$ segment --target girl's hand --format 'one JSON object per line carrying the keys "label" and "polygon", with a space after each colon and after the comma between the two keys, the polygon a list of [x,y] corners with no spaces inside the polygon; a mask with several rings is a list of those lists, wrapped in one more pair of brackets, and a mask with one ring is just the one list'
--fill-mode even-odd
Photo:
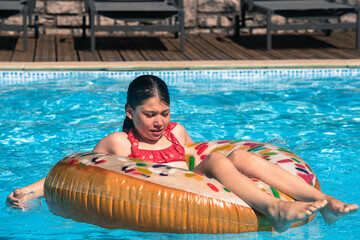
{"label": "girl's hand", "polygon": [[31,199],[43,197],[44,193],[44,186],[45,178],[42,179],[34,183],[20,189],[18,188],[13,191],[7,198],[6,205],[15,208],[23,210],[30,206],[26,203]]}
{"label": "girl's hand", "polygon": [[6,205],[11,207],[14,208],[18,209],[25,210],[24,204],[23,200],[24,194],[19,188],[17,188],[8,196],[6,201]]}

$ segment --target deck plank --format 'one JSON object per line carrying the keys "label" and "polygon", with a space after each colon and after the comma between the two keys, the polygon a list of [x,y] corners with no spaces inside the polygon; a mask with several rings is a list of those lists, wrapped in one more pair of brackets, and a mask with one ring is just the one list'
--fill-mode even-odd
{"label": "deck plank", "polygon": [[147,61],[165,61],[167,60],[164,55],[160,52],[159,48],[157,48],[155,47],[156,43],[153,41],[159,41],[156,39],[153,38],[155,37],[148,38],[150,37],[135,37],[135,41],[134,42],[137,48],[140,50]]}
{"label": "deck plank", "polygon": [[354,48],[356,35],[354,31],[334,31],[329,37],[320,32],[303,34],[273,34],[273,51],[266,51],[266,35],[252,35],[243,33],[237,38],[224,34],[215,33],[187,34],[185,40],[185,53],[180,52],[180,39],[176,39],[172,34],[161,35],[151,34],[110,34],[97,36],[96,52],[90,52],[90,39],[75,35],[42,35],[37,39],[30,35],[28,39],[28,51],[23,53],[23,38],[4,33],[0,34],[0,61],[22,61],[26,62],[59,61],[185,61],[208,60],[259,60],[314,59],[360,59],[360,50]]}
{"label": "deck plank", "polygon": [[215,45],[214,45],[212,40],[208,40],[208,39],[212,39],[211,35],[207,36],[201,34],[196,36],[196,40],[194,41],[199,45],[196,47],[201,47],[212,57],[214,57],[214,60],[235,60],[234,58],[224,52],[222,48],[219,48]]}
{"label": "deck plank", "polygon": [[13,53],[13,49],[15,48],[18,38],[16,37],[12,37],[0,36],[0,61],[11,61],[11,60]]}
{"label": "deck plank", "polygon": [[202,35],[202,36],[205,40],[209,41],[215,46],[219,49],[222,49],[226,54],[230,56],[234,59],[239,60],[245,60],[249,59],[250,55],[245,53],[243,50],[244,49],[236,49],[236,51],[234,51],[234,45],[229,41],[228,41],[222,36],[218,34],[212,36],[214,37],[210,37]]}
{"label": "deck plank", "polygon": [[100,57],[102,61],[123,61],[123,59],[120,54],[116,49],[117,49],[116,46],[112,40],[111,37],[99,37],[101,38],[97,38],[97,46]]}
{"label": "deck plank", "polygon": [[169,61],[183,61],[190,60],[187,56],[182,53],[180,49],[179,40],[174,39],[174,40],[171,41],[169,38],[160,39],[168,51],[168,53],[166,54]]}
{"label": "deck plank", "polygon": [[50,61],[56,61],[55,39],[55,36],[53,35],[40,35],[39,40],[38,38],[37,45],[35,55],[35,61],[39,62]]}
{"label": "deck plank", "polygon": [[205,35],[203,34],[198,35],[200,36],[201,40],[207,43],[211,46],[213,51],[222,53],[222,55],[218,57],[224,58],[228,58],[228,60],[235,60],[240,59],[243,57],[240,55],[236,55],[235,57],[234,52],[231,48],[229,48],[227,44],[221,43],[212,35],[208,35],[208,34]]}
{"label": "deck plank", "polygon": [[235,52],[239,52],[243,55],[247,57],[246,58],[245,60],[269,60],[273,59],[265,49],[256,49],[247,48],[242,45],[242,38],[234,38],[231,36],[224,36],[223,39],[225,42],[229,43],[234,51]]}
{"label": "deck plank", "polygon": [[170,38],[174,38],[174,36],[169,35],[158,39],[160,40],[155,42],[154,43],[154,47],[159,48],[162,55],[169,61],[181,61],[188,60],[180,50],[180,40],[178,39],[176,39],[172,42],[175,44],[171,44],[173,43],[167,40]]}
{"label": "deck plank", "polygon": [[338,48],[343,49],[354,49],[355,47],[355,41],[356,37],[355,32],[341,32],[343,33],[336,32],[338,33],[333,33],[329,36],[327,36],[321,35],[317,37],[320,38],[324,41],[328,42]]}
{"label": "deck plank", "polygon": [[57,61],[79,61],[77,53],[75,49],[74,41],[73,37],[72,37],[68,35],[58,35],[60,36],[56,36],[56,48],[57,58],[56,56]]}
{"label": "deck plank", "polygon": [[218,57],[211,52],[207,49],[205,49],[202,41],[200,41],[198,36],[194,35],[190,35],[188,38],[188,45],[191,51],[195,52],[201,56],[201,60],[218,60]]}
{"label": "deck plank", "polygon": [[[204,60],[205,56],[197,51],[196,47],[195,49],[194,47],[189,39],[186,39],[185,44],[185,52],[181,54],[187,59],[190,60]],[[169,38],[168,41],[180,51],[180,47],[178,47],[178,42],[174,39]]]}
{"label": "deck plank", "polygon": [[141,53],[136,47],[136,46],[132,44],[132,39],[128,37],[124,36],[120,37],[113,37],[112,40],[119,51],[120,54],[124,61],[144,61],[145,59],[143,55]]}
{"label": "deck plank", "polygon": [[31,62],[35,61],[35,54],[36,48],[38,44],[37,43],[38,39],[36,39],[32,37],[28,37],[28,51],[26,52],[23,51],[23,39],[21,36],[18,40],[14,49],[13,57],[12,57],[11,61],[16,62]]}
{"label": "deck plank", "polygon": [[114,36],[112,39],[113,42],[115,46],[118,50],[121,57],[124,61],[144,61],[145,59],[139,51],[137,51],[136,47],[132,44],[131,40],[132,39],[125,36],[118,37]]}
{"label": "deck plank", "polygon": [[97,49],[93,52],[91,52],[90,45],[90,38],[83,38],[79,36],[75,37],[74,38],[75,48],[79,57],[79,60],[82,61],[86,62],[87,61],[101,61],[99,54],[97,50]]}

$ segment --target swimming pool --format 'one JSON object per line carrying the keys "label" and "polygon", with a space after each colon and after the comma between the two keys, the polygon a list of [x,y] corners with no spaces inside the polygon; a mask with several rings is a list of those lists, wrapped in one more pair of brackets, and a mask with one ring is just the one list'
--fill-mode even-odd
{"label": "swimming pool", "polygon": [[308,225],[290,230],[282,234],[262,232],[258,233],[216,235],[185,235],[135,232],[126,230],[109,230],[55,216],[47,210],[46,203],[42,200],[32,202],[30,210],[23,212],[5,208],[5,198],[14,188],[27,185],[45,176],[52,166],[64,156],[74,152],[90,151],[99,140],[108,133],[121,129],[127,84],[136,76],[142,74],[154,74],[164,79],[169,85],[172,98],[171,105],[172,120],[183,124],[196,142],[219,139],[240,139],[270,142],[287,148],[293,151],[309,163],[319,178],[324,191],[348,202],[355,202],[360,196],[359,154],[360,130],[360,69],[275,69],[269,70],[255,69],[218,71],[205,70],[193,71],[166,71],[122,72],[99,71],[89,72],[38,72],[32,71],[0,72],[0,135],[0,147],[2,155],[0,162],[1,197],[3,206],[0,216],[1,225],[0,238],[9,239],[150,239],[269,239],[275,236],[281,239],[311,239],[315,238],[336,239],[340,236],[347,239],[356,239],[360,234],[360,223],[358,214],[347,217],[329,228],[319,216]]}

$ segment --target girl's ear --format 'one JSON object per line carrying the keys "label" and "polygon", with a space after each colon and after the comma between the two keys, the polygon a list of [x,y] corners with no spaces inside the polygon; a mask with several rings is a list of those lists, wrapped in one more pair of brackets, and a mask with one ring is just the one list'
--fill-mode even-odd
{"label": "girl's ear", "polygon": [[133,112],[134,112],[130,105],[128,104],[125,105],[125,110],[127,117],[130,117],[128,118],[133,119]]}

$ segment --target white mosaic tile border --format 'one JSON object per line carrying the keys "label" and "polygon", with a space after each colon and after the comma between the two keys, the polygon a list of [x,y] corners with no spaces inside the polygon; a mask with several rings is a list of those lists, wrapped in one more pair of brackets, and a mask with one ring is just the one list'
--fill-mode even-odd
{"label": "white mosaic tile border", "polygon": [[46,80],[54,80],[59,81],[73,79],[84,79],[103,78],[123,80],[129,81],[140,75],[147,74],[155,75],[163,79],[170,85],[175,84],[183,83],[187,80],[198,80],[204,82],[218,81],[218,79],[234,80],[248,82],[248,81],[265,80],[270,80],[282,78],[302,78],[311,79],[329,77],[353,77],[360,76],[360,69],[353,68],[337,69],[258,69],[246,70],[242,69],[238,70],[188,70],[166,71],[92,71],[94,72],[88,71],[0,71],[0,85],[7,85],[33,83]]}

